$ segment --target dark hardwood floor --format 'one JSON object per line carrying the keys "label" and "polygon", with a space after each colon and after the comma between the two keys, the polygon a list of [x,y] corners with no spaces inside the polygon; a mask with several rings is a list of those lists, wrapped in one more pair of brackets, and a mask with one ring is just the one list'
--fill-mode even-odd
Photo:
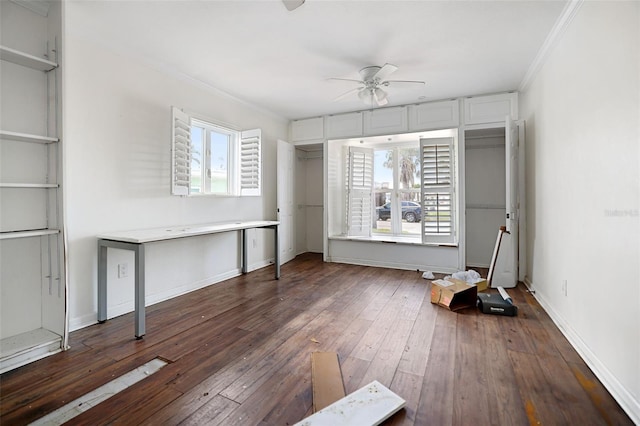
{"label": "dark hardwood floor", "polygon": [[132,313],[71,333],[71,349],[0,376],[0,423],[9,425],[29,423],[156,357],[170,363],[155,373],[71,420],[68,424],[165,424],[284,425],[296,423],[312,412],[311,351],[338,352],[347,394],[376,379],[407,400],[407,407],[384,423],[390,425],[569,425],[633,424],[523,286],[509,291],[520,311],[517,317],[484,315],[473,308],[454,313],[430,303],[430,283],[415,272],[321,262],[321,255],[305,254],[282,266],[282,279],[274,281],[272,268],[265,268],[147,308],[147,336],[135,341]]}

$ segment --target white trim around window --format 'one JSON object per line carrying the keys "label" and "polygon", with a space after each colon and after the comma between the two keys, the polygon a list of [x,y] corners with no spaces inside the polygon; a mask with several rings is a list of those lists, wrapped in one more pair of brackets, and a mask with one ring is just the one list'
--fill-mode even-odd
{"label": "white trim around window", "polygon": [[262,135],[260,129],[240,131],[215,124],[206,120],[194,118],[176,107],[172,107],[171,194],[179,195],[261,196],[262,183],[262,164],[261,147]]}

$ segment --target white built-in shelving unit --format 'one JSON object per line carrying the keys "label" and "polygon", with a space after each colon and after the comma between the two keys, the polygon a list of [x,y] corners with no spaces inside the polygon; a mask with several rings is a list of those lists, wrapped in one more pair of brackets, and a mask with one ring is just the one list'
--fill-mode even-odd
{"label": "white built-in shelving unit", "polygon": [[[0,43],[0,80],[2,91],[0,123],[0,292],[0,372],[7,371],[65,349],[68,335],[66,262],[63,226],[62,195],[61,101],[60,90],[59,43],[61,31],[61,5],[60,1],[40,2],[20,1],[0,1],[0,16],[2,28]],[[35,8],[28,7],[31,2]]]}

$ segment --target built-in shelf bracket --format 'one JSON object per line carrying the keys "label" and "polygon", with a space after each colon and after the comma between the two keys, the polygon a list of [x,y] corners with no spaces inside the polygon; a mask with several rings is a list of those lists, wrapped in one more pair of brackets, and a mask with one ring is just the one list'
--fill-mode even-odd
{"label": "built-in shelf bracket", "polygon": [[41,229],[37,230],[16,231],[4,232],[0,232],[0,240],[15,239],[21,238],[25,238],[49,235],[59,234],[61,230],[55,229]]}
{"label": "built-in shelf bracket", "polygon": [[0,130],[0,139],[6,139],[24,142],[41,143],[45,144],[58,142],[60,140],[58,138],[31,134],[15,132]]}
{"label": "built-in shelf bracket", "polygon": [[50,184],[30,183],[0,183],[0,188],[37,188],[35,189],[42,188],[58,188],[60,184]]}
{"label": "built-in shelf bracket", "polygon": [[0,46],[0,59],[9,62],[22,66],[42,71],[50,71],[58,67],[56,63],[43,58],[40,58],[30,54],[26,53],[4,46]]}

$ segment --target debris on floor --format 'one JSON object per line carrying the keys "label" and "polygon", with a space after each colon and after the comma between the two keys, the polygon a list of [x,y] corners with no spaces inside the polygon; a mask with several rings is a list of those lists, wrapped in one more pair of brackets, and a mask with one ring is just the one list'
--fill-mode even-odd
{"label": "debris on floor", "polygon": [[438,305],[453,311],[469,307],[475,307],[477,302],[477,297],[478,287],[454,278],[442,279],[432,281],[431,292],[431,303]]}
{"label": "debris on floor", "polygon": [[337,352],[313,352],[311,355],[312,379],[313,411],[314,413],[341,399],[345,396],[345,392],[342,374]]}
{"label": "debris on floor", "polygon": [[377,381],[373,382],[348,395],[297,423],[296,426],[307,426],[330,425],[334,426],[361,425],[378,425],[401,409],[406,405],[406,401]]}
{"label": "debris on floor", "polygon": [[492,314],[508,316],[517,316],[517,306],[513,305],[512,299],[502,287],[498,287],[499,294],[478,294],[478,299],[477,304],[480,311],[486,314]]}
{"label": "debris on floor", "polygon": [[425,271],[422,276],[425,279],[435,279],[435,277],[432,271]]}

